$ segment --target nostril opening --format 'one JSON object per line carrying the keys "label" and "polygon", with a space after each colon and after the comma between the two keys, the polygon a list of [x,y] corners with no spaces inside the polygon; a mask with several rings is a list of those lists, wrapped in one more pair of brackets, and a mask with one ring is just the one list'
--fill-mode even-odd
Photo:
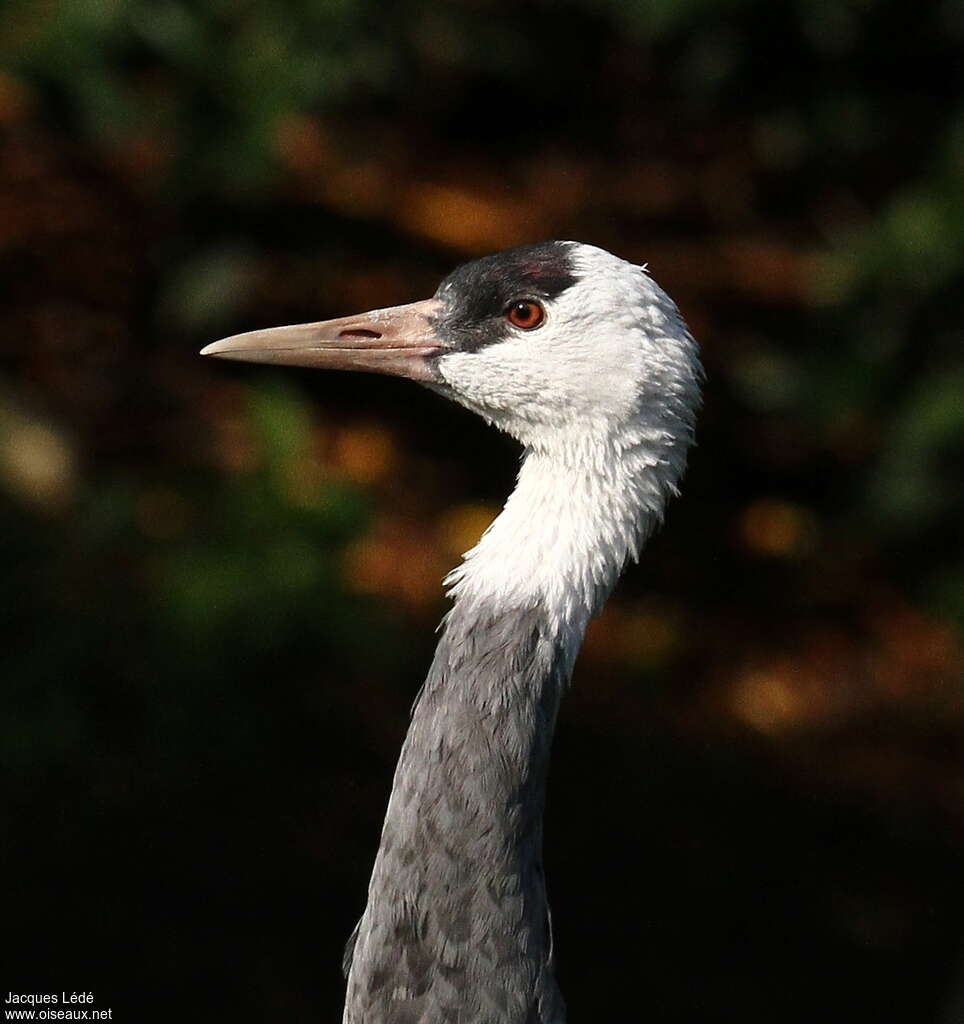
{"label": "nostril opening", "polygon": [[339,332],[339,338],[366,338],[377,339],[381,338],[381,334],[373,330],[362,328],[355,328],[351,329],[346,329]]}

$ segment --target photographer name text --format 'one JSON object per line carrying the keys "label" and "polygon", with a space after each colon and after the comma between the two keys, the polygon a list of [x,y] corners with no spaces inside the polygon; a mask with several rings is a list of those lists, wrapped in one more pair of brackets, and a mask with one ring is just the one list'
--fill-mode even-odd
{"label": "photographer name text", "polygon": [[33,1006],[48,1005],[63,1005],[90,1004],[94,1002],[93,992],[49,993],[18,993],[9,991],[4,1001],[6,1005],[29,1005]]}

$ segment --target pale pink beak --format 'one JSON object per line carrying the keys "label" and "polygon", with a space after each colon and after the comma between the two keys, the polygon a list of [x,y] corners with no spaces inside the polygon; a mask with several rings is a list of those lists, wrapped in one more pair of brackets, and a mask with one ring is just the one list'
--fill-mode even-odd
{"label": "pale pink beak", "polygon": [[419,381],[432,381],[437,378],[432,359],[446,349],[435,330],[434,319],[442,308],[438,300],[430,299],[409,304],[327,321],[251,331],[214,342],[200,351],[202,355],[243,361],[301,367],[364,371],[400,376]]}

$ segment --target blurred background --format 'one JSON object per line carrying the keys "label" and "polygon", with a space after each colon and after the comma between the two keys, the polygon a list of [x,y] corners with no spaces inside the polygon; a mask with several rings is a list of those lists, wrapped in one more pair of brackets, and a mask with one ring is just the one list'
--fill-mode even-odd
{"label": "blurred background", "polygon": [[526,0],[397,0],[8,0],[0,13],[0,613],[3,710],[4,991],[88,990],[121,1021],[339,1021],[341,948],[362,908],[395,759],[445,606],[439,581],[496,512],[515,479],[517,449],[467,413],[404,381],[203,362],[197,349],[228,333],[422,299],[456,263],[499,248],[554,237],[591,241],[648,266],[679,304],[702,345],[709,383],[690,471],[665,527],[592,627],[559,723],[548,806],[547,857],[562,981],[572,1020],[964,1022],[964,473],[964,186],[964,6],[953,0]]}

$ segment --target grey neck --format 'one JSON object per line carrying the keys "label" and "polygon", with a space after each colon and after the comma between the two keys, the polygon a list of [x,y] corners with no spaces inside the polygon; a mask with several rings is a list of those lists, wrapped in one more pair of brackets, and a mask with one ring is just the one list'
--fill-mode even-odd
{"label": "grey neck", "polygon": [[542,865],[542,826],[549,753],[558,707],[588,620],[659,515],[666,490],[658,453],[650,443],[626,441],[617,452],[610,446],[526,452],[517,486],[499,517],[447,581],[454,601],[400,756],[365,910],[348,954],[350,967],[344,1024],[434,1024],[449,1020],[467,1024],[562,1024],[566,1016],[552,970],[552,949]]}
{"label": "grey neck", "polygon": [[364,913],[351,955],[345,1024],[458,1020],[467,1024],[560,1024],[565,1013],[552,972],[550,936],[542,866],[542,823],[549,752],[560,696],[568,679],[568,659],[557,649],[557,630],[538,606],[507,609],[463,596],[450,614],[402,750]]}

